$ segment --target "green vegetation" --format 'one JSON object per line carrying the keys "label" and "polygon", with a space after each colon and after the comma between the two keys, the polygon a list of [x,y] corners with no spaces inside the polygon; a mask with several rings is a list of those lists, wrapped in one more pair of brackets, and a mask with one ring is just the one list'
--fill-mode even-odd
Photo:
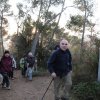
{"label": "green vegetation", "polygon": [[100,100],[100,83],[98,82],[88,82],[84,83],[80,83],[74,86],[72,90],[72,95],[73,93],[74,100]]}

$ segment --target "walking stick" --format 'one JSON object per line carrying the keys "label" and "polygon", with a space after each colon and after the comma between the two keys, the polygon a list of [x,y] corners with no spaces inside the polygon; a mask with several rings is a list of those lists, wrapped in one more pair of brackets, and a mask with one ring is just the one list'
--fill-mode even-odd
{"label": "walking stick", "polygon": [[55,78],[52,78],[47,88],[46,89],[45,93],[43,95],[41,100],[43,100],[45,95],[47,92],[51,84],[54,79]]}

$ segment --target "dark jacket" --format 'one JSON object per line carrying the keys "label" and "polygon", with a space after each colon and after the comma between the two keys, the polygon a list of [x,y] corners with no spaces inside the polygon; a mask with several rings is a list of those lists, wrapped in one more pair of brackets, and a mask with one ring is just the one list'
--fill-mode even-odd
{"label": "dark jacket", "polygon": [[6,73],[4,72],[8,73],[12,71],[12,58],[10,56],[8,57],[3,56],[1,59],[0,64],[0,72],[2,73]]}
{"label": "dark jacket", "polygon": [[26,67],[31,67],[32,68],[33,67],[35,62],[35,58],[33,57],[29,57],[29,55],[26,59],[26,63],[29,65]]}
{"label": "dark jacket", "polygon": [[68,49],[65,51],[64,51],[60,49],[59,49],[55,51],[54,51],[50,58],[49,57],[48,64],[48,69],[50,73],[51,73],[55,72],[57,76],[61,76],[60,77],[67,75],[67,73],[71,71],[72,69],[72,63],[71,65],[72,59],[71,54],[69,50]]}

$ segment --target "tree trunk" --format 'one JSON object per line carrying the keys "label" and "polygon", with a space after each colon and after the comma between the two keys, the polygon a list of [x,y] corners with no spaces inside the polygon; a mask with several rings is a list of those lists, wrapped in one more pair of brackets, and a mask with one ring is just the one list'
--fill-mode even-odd
{"label": "tree trunk", "polygon": [[4,52],[4,48],[3,43],[3,35],[2,30],[3,18],[3,9],[1,12],[1,28],[0,39],[0,43],[1,49],[0,47],[1,51],[1,56]]}
{"label": "tree trunk", "polygon": [[36,25],[35,36],[34,40],[32,42],[32,46],[31,53],[32,51],[34,57],[35,53],[36,48],[39,38],[39,34],[40,34],[38,30],[38,26],[40,18],[40,15],[42,7],[42,0],[41,1],[41,3],[39,13],[37,23]]}
{"label": "tree trunk", "polygon": [[[46,14],[44,23],[48,22],[47,21],[47,17],[46,17],[48,13],[49,9],[51,5],[51,0],[49,0],[49,4],[46,11]],[[40,42],[41,40],[40,45],[42,48],[43,42],[44,37],[43,36],[41,32],[41,35]]]}
{"label": "tree trunk", "polygon": [[[51,37],[49,41],[50,44],[53,39],[54,35],[55,34],[60,21],[61,16],[64,8],[65,0],[64,0],[62,5],[61,14],[60,12],[59,17],[56,25],[55,28],[52,33]],[[49,46],[50,47],[52,44],[49,45]]]}
{"label": "tree trunk", "polygon": [[[36,26],[35,37],[33,41],[32,42],[32,47],[31,51],[33,54],[34,56],[35,54],[36,46],[39,39],[39,38],[40,33],[38,32],[36,31],[38,31],[37,28],[39,21],[40,17],[40,13],[42,6],[42,0],[41,0],[41,4],[39,13],[38,18],[37,25]],[[52,21],[56,18],[58,17],[56,16],[59,16],[58,23],[57,21],[58,25],[61,17],[62,12],[67,8],[66,6],[64,9],[64,6],[65,0],[64,0],[61,12],[57,14],[54,18],[44,23],[45,25],[51,22]],[[55,33],[55,29],[52,35],[53,38],[54,35],[53,34]],[[49,10],[50,5],[49,3],[48,10]],[[69,6],[69,7],[73,7],[74,6]],[[50,42],[52,40],[51,38]],[[51,0],[50,1],[51,3]]]}
{"label": "tree trunk", "polygon": [[86,21],[87,15],[86,17],[87,12],[86,7],[86,1],[84,0],[85,13],[84,17],[83,26],[83,31],[81,43],[80,56],[80,60],[82,61],[83,54],[83,50],[84,48],[83,49],[84,43],[84,38],[86,23],[85,25]]}

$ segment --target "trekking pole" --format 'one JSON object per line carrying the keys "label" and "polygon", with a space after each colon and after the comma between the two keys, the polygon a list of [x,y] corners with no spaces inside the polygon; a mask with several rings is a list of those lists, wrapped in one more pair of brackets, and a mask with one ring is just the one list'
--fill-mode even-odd
{"label": "trekking pole", "polygon": [[47,88],[46,89],[45,93],[43,95],[41,100],[43,100],[45,95],[47,92],[51,84],[54,79],[53,77],[49,84]]}

